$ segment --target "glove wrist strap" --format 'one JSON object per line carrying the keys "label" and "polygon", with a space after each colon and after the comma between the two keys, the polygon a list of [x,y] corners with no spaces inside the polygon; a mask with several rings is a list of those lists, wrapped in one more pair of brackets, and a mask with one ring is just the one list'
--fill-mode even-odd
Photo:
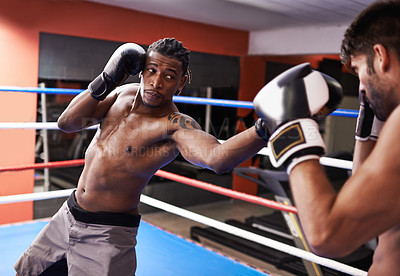
{"label": "glove wrist strap", "polygon": [[297,158],[308,155],[315,155],[320,156],[325,153],[325,144],[319,131],[318,123],[314,119],[304,118],[291,121],[281,126],[276,130],[274,132],[269,140],[268,147],[270,150],[270,161],[274,167],[278,167],[284,164],[288,164],[292,158],[297,157]]}
{"label": "glove wrist strap", "polygon": [[299,164],[305,161],[310,160],[319,160],[321,156],[312,154],[311,155],[307,155],[299,157],[293,158],[290,163],[287,167],[286,171],[289,176],[291,172],[294,167]]}
{"label": "glove wrist strap", "polygon": [[104,100],[109,93],[116,87],[112,80],[111,79],[106,73],[107,72],[103,72],[95,78],[89,85],[88,88],[89,92],[93,98],[100,101]]}

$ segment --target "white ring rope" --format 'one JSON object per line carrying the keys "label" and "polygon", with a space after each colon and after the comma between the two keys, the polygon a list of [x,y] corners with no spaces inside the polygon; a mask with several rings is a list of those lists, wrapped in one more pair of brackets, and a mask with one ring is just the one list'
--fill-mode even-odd
{"label": "white ring rope", "polygon": [[320,164],[326,166],[334,167],[348,170],[352,170],[353,161],[344,160],[330,157],[321,157],[320,160]]}
{"label": "white ring rope", "polygon": [[[352,166],[353,162],[351,161],[334,158],[328,157],[321,157],[320,160],[320,164],[326,166],[334,167],[348,170],[352,170]],[[262,155],[269,156],[270,152],[270,150],[266,147],[265,147],[259,151],[258,154]],[[223,140],[220,140],[218,141],[222,143],[226,141]]]}
{"label": "white ring rope", "polygon": [[339,271],[353,275],[367,275],[367,272],[361,270],[336,261],[318,256],[312,253],[303,250],[265,237],[227,224],[181,208],[172,205],[144,195],[141,195],[141,202],[166,211],[186,218],[215,228],[234,235],[260,244],[298,257]]}
{"label": "white ring rope", "polygon": [[[40,129],[55,130],[59,130],[58,125],[57,127],[57,122],[0,122],[0,129]],[[94,125],[85,129],[96,129],[98,125]]]}
{"label": "white ring rope", "polygon": [[[55,130],[59,130],[56,122],[49,122],[45,123],[35,122],[0,122],[0,129],[42,129]],[[348,170],[352,170],[352,161],[338,159],[334,158],[326,157],[322,157],[320,160],[321,165],[339,168]],[[258,154],[268,156],[269,152],[268,148],[264,147],[266,148],[261,149]],[[86,129],[96,129],[99,125],[94,125]],[[224,140],[218,140],[223,144]]]}
{"label": "white ring rope", "polygon": [[[339,271],[353,275],[367,275],[367,272],[333,260],[321,257],[309,252],[303,250],[256,234],[227,224],[219,221],[172,205],[145,195],[141,195],[140,201],[143,203],[186,218],[237,236],[263,245],[298,257]],[[27,201],[32,201],[48,199],[62,197],[66,197],[70,195],[74,189],[67,189],[64,190],[45,192],[5,196],[0,197],[0,204],[13,203]]]}
{"label": "white ring rope", "polygon": [[58,190],[57,191],[41,192],[14,195],[2,196],[0,198],[0,205],[3,204],[22,202],[29,201],[35,201],[49,199],[63,197],[67,197],[71,194],[73,190],[75,190],[73,187],[72,189]]}

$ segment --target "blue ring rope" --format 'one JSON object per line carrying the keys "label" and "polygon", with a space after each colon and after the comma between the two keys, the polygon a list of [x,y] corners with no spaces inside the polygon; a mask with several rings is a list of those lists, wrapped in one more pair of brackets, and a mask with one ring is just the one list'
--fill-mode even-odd
{"label": "blue ring rope", "polygon": [[24,87],[4,86],[0,86],[0,91],[17,92],[39,93],[52,94],[61,94],[76,95],[80,93],[85,90],[79,89],[75,89],[55,88],[44,88],[28,87]]}
{"label": "blue ring rope", "polygon": [[[229,100],[223,99],[212,99],[199,97],[177,96],[173,97],[174,102],[179,103],[207,105],[238,108],[253,109],[253,103],[248,101]],[[17,92],[39,93],[52,94],[77,95],[85,90],[79,89],[51,88],[20,87],[8,86],[0,86],[0,91]],[[337,116],[353,118],[358,118],[358,110],[341,109],[337,109],[329,115],[333,116]]]}

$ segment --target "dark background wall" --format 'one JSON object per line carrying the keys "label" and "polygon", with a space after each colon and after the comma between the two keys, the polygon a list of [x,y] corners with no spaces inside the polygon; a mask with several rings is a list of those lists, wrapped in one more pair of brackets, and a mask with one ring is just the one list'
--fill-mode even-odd
{"label": "dark background wall", "polygon": [[[122,42],[86,38],[73,36],[45,33],[40,33],[39,62],[39,78],[44,79],[56,79],[72,81],[90,81],[96,77],[102,70],[111,55]],[[239,57],[224,55],[211,54],[192,51],[190,66],[193,76],[192,82],[186,86],[189,89],[197,89],[208,86],[215,87],[231,87],[237,90],[239,85],[240,71]],[[140,45],[147,50],[148,45],[142,45]]]}
{"label": "dark background wall", "polygon": [[[87,84],[101,72],[111,55],[122,43],[114,41],[87,38],[46,33],[40,33],[39,61],[39,80],[46,83],[47,87],[59,86],[56,81],[80,83],[79,87],[86,88]],[[184,96],[206,97],[206,87],[212,87],[212,98],[228,99],[237,100],[240,75],[240,58],[233,56],[212,54],[192,51],[191,56],[190,67],[193,77],[191,83],[187,83],[182,93]],[[236,116],[236,110],[232,108],[212,107],[212,125],[211,129],[214,135],[221,139],[227,139],[235,130],[234,128]],[[177,104],[180,111],[193,117],[204,127],[205,119],[205,105],[199,105]],[[128,78],[127,82],[139,82],[138,76],[133,76]],[[147,50],[148,45],[140,45]]]}

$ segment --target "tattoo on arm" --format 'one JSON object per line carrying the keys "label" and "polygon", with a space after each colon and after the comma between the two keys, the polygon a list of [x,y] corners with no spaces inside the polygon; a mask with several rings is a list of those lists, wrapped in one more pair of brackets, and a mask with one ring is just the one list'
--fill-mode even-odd
{"label": "tattoo on arm", "polygon": [[178,113],[172,113],[174,114],[170,114],[168,117],[169,122],[173,124],[179,124],[180,127],[184,129],[199,129],[199,127],[195,121],[191,118],[182,114]]}

